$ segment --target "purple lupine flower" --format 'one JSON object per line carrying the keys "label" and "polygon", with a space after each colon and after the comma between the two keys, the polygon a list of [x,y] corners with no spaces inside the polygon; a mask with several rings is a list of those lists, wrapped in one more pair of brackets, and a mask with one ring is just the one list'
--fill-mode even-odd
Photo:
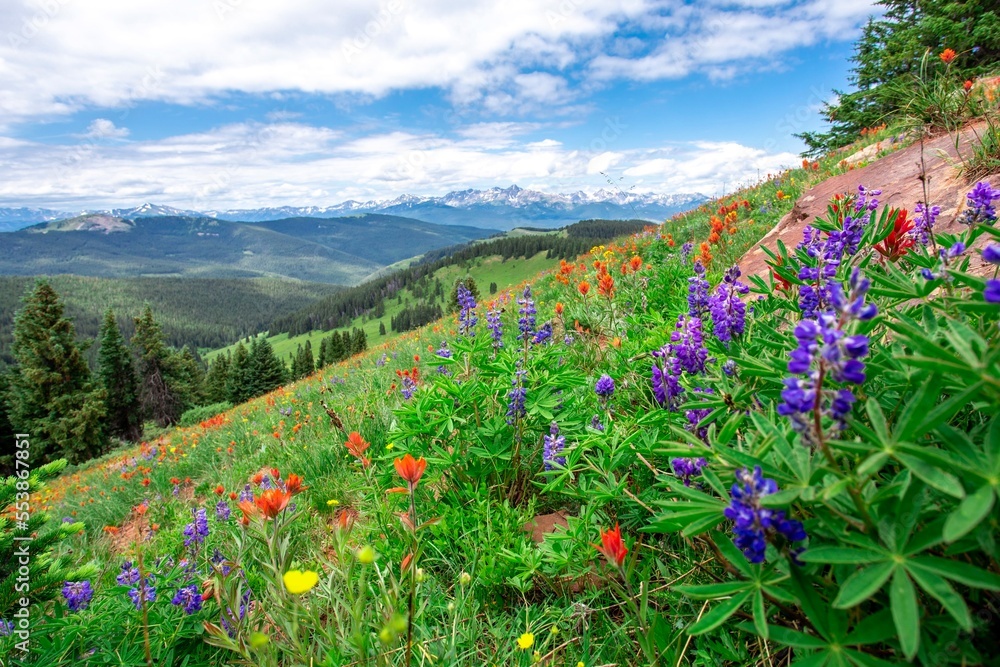
{"label": "purple lupine flower", "polygon": [[683,370],[691,374],[698,374],[704,372],[707,359],[707,350],[704,345],[702,330],[702,323],[700,319],[688,317],[682,314],[678,318],[676,329],[671,336],[671,345],[672,351],[679,361]]}
{"label": "purple lupine flower", "polygon": [[943,248],[939,249],[939,257],[947,262],[947,260],[956,258],[966,251],[966,245],[960,241],[955,243],[947,249]]}
{"label": "purple lupine flower", "polygon": [[610,398],[613,394],[615,390],[615,384],[613,378],[606,374],[602,374],[595,384],[595,393],[604,401]]}
{"label": "purple lupine flower", "polygon": [[592,418],[590,423],[590,427],[595,430],[602,432],[605,430],[605,426],[601,421],[598,415],[594,414]]}
{"label": "purple lupine flower", "polygon": [[933,233],[934,224],[941,211],[940,206],[935,205],[927,206],[922,202],[918,202],[915,207],[914,225],[911,233],[919,243],[925,246],[929,244]]}
{"label": "purple lupine flower", "polygon": [[939,276],[935,274],[928,268],[925,267],[921,269],[921,274],[925,280],[932,281],[938,279]]}
{"label": "purple lupine flower", "polygon": [[230,566],[225,564],[227,560],[220,550],[216,547],[210,560],[214,565],[221,565],[221,571],[224,576],[228,575],[231,570]]}
{"label": "purple lupine flower", "polygon": [[386,364],[388,359],[387,354],[383,353],[376,361],[376,366],[379,367],[384,367]]}
{"label": "purple lupine flower", "polygon": [[778,407],[778,413],[789,418],[794,429],[800,433],[804,444],[811,446],[818,444],[822,434],[816,432],[814,413],[818,409],[834,421],[838,430],[845,428],[845,420],[855,399],[850,389],[825,390],[818,383],[828,374],[834,381],[861,384],[865,381],[864,364],[860,359],[868,354],[868,337],[861,335],[848,336],[843,329],[852,320],[864,321],[873,318],[877,311],[876,306],[863,302],[870,283],[855,269],[849,282],[846,294],[839,284],[831,283],[831,311],[820,314],[816,319],[802,319],[793,331],[799,345],[790,354],[788,371],[794,375],[806,375],[784,379],[785,388],[781,394],[783,401]]}
{"label": "purple lupine flower", "polygon": [[688,312],[691,317],[700,318],[707,310],[709,306],[709,284],[705,277],[706,271],[700,260],[696,260],[694,264],[694,269],[695,275],[688,279],[689,284],[688,291],[688,304],[689,308]]}
{"label": "purple lupine flower", "polygon": [[730,376],[734,376],[737,371],[737,365],[734,359],[727,359],[722,365],[721,369],[725,375]]}
{"label": "purple lupine flower", "polygon": [[15,625],[13,621],[8,621],[4,619],[0,618],[0,637],[9,636],[12,634],[15,629]]}
{"label": "purple lupine flower", "polygon": [[218,520],[223,521],[228,521],[231,515],[231,510],[229,506],[227,501],[223,499],[218,502],[216,506],[216,516]]}
{"label": "purple lupine flower", "polygon": [[487,312],[487,325],[490,330],[491,334],[492,343],[494,351],[501,349],[503,347],[501,313],[498,309],[492,309]]}
{"label": "purple lupine flower", "polygon": [[977,183],[967,195],[967,209],[959,221],[964,224],[971,225],[981,222],[992,223],[997,217],[993,201],[1000,198],[1000,189],[994,191],[988,182],[982,181]]}
{"label": "purple lupine flower", "polygon": [[[712,412],[712,408],[697,408],[685,411],[685,416],[688,421],[687,429],[698,436],[702,440],[707,442],[707,427],[698,428],[699,423]],[[693,393],[708,394],[712,394],[715,392],[710,388],[703,388],[697,387],[693,389]]]}
{"label": "purple lupine flower", "polygon": [[532,338],[532,343],[538,345],[551,340],[553,331],[551,323],[548,322],[537,330]]}
{"label": "purple lupine flower", "polygon": [[724,278],[708,301],[708,305],[713,323],[713,331],[718,340],[727,346],[734,335],[740,335],[745,331],[746,306],[738,296],[749,293],[749,287],[738,280],[741,273],[739,267],[734,265],[725,272]]}
{"label": "purple lupine flower", "polygon": [[405,400],[408,400],[412,398],[417,388],[416,382],[408,375],[403,375],[401,381],[400,390],[402,395]]}
{"label": "purple lupine flower", "polygon": [[691,254],[693,250],[693,242],[686,242],[682,245],[681,250],[682,260],[686,261]]}
{"label": "purple lupine flower", "polygon": [[471,292],[464,283],[459,283],[457,290],[457,299],[460,309],[459,318],[459,334],[470,336],[474,335],[474,328],[478,321],[475,312],[477,305],[474,297]]}
{"label": "purple lupine flower", "polygon": [[250,601],[250,596],[251,592],[248,588],[243,595],[239,609],[238,616],[236,616],[231,608],[227,607],[225,612],[220,619],[222,627],[226,630],[230,638],[235,638],[235,628],[227,621],[230,619],[237,621],[243,619]]}
{"label": "purple lupine flower", "polygon": [[772,542],[780,535],[788,542],[797,542],[806,539],[807,535],[801,522],[787,518],[783,511],[760,507],[760,498],[778,492],[778,486],[774,480],[763,477],[761,468],[757,465],[752,473],[746,469],[736,472],[737,482],[731,487],[731,504],[724,510],[724,515],[734,522],[734,544],[742,550],[748,561],[752,563],[760,563],[764,561],[767,543]]}
{"label": "purple lupine flower", "polygon": [[197,584],[191,584],[191,585],[180,588],[176,593],[171,602],[174,606],[183,606],[185,613],[191,615],[202,609],[202,599]]}
{"label": "purple lupine flower", "polygon": [[507,423],[512,425],[520,418],[526,415],[525,401],[526,397],[526,389],[524,385],[524,381],[527,373],[525,370],[520,369],[515,372],[512,382],[512,389],[508,395]]}
{"label": "purple lupine flower", "polygon": [[882,190],[870,190],[859,184],[858,189],[858,194],[855,200],[855,210],[858,214],[864,211],[875,211],[878,207],[879,203],[876,197],[882,194]]}
{"label": "purple lupine flower", "polygon": [[561,454],[565,446],[565,437],[560,435],[558,426],[556,422],[551,422],[550,434],[543,437],[543,454],[544,468],[546,471],[554,469],[554,465],[565,466],[566,460]]}
{"label": "purple lupine flower", "polygon": [[148,604],[155,602],[157,595],[155,586],[151,585],[152,581],[155,579],[153,575],[148,575],[145,581],[138,582],[138,586],[132,588],[127,592],[137,610],[141,610],[143,599]]}
{"label": "purple lupine flower", "polygon": [[986,283],[983,295],[986,302],[993,303],[1000,303],[1000,280],[996,279],[989,279]]}
{"label": "purple lupine flower", "polygon": [[238,497],[238,502],[254,502],[254,493],[252,489],[250,484],[246,484],[244,488],[240,493]]}
{"label": "purple lupine flower", "polygon": [[185,546],[189,546],[202,543],[209,533],[207,514],[204,508],[192,509],[192,515],[195,520],[185,526],[183,533],[186,537],[185,542]]}
{"label": "purple lupine flower", "polygon": [[62,590],[62,595],[66,600],[70,611],[75,612],[86,609],[93,597],[93,591],[89,580],[85,580],[81,582],[75,582],[65,581]]}
{"label": "purple lupine flower", "polygon": [[132,561],[125,561],[122,565],[120,574],[115,578],[119,585],[133,585],[139,581],[140,575],[138,568],[134,567]]}
{"label": "purple lupine flower", "polygon": [[651,379],[654,397],[659,404],[669,410],[675,410],[679,397],[684,391],[679,382],[682,372],[679,360],[671,354],[669,345],[651,353],[656,360],[652,366]]}
{"label": "purple lupine flower", "polygon": [[1000,264],[1000,244],[990,244],[982,250],[982,257],[984,261],[994,264]]}
{"label": "purple lupine flower", "polygon": [[[437,355],[444,358],[452,358],[453,354],[451,350],[448,347],[447,341],[442,341],[440,348],[436,352]],[[448,374],[448,371],[446,367],[442,365],[438,366],[437,371],[440,374]]]}
{"label": "purple lupine flower", "polygon": [[671,465],[674,475],[682,479],[684,485],[690,487],[691,485],[691,478],[701,474],[701,469],[707,465],[706,459],[699,457],[697,458],[675,458],[671,460]]}
{"label": "purple lupine flower", "polygon": [[536,324],[536,317],[537,311],[531,293],[530,285],[526,285],[521,298],[517,299],[519,306],[519,331],[518,340],[528,340],[533,336]]}

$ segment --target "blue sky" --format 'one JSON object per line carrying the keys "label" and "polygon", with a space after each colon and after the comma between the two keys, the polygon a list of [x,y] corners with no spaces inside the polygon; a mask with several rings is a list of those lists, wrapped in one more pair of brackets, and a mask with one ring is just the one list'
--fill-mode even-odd
{"label": "blue sky", "polygon": [[146,201],[202,210],[280,205],[318,205],[511,184],[550,192],[593,191],[614,183],[637,191],[715,193],[797,162],[802,145],[792,133],[821,128],[818,110],[833,88],[846,88],[852,40],[874,8],[870,0],[763,0],[688,2],[673,0],[343,0],[334,4],[320,0],[185,0],[128,4],[113,0],[11,0],[0,6],[0,123],[0,206],[43,206],[66,210],[134,205]]}

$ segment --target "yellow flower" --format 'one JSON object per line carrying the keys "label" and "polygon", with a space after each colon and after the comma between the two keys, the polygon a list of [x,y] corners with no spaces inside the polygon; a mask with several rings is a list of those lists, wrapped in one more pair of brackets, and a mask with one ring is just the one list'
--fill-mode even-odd
{"label": "yellow flower", "polygon": [[356,552],[356,556],[359,562],[363,564],[371,564],[375,559],[375,550],[370,546],[366,545]]}
{"label": "yellow flower", "polygon": [[329,499],[326,504],[329,506],[333,507],[334,506],[339,505],[339,500],[335,499]]}
{"label": "yellow flower", "polygon": [[585,667],[585,663],[582,661],[578,661],[576,667]]}
{"label": "yellow flower", "polygon": [[558,626],[552,626],[550,630],[551,635],[556,635],[558,634],[560,630],[559,630]]}
{"label": "yellow flower", "polygon": [[534,637],[533,633],[528,632],[521,635],[517,640],[517,644],[520,649],[526,650],[532,647],[534,643]]}
{"label": "yellow flower", "polygon": [[388,450],[390,450],[394,448],[394,443],[390,442],[391,443],[387,443],[386,448]]}
{"label": "yellow flower", "polygon": [[312,589],[318,582],[319,578],[317,572],[311,571],[290,570],[283,575],[283,579],[286,590],[293,595],[300,595]]}

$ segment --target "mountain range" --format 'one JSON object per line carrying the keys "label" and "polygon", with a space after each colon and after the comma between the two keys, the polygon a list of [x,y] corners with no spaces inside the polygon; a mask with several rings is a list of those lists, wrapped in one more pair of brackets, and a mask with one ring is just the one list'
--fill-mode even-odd
{"label": "mountain range", "polygon": [[38,223],[90,214],[100,214],[127,220],[163,217],[212,218],[225,221],[258,223],[293,218],[336,218],[371,213],[401,216],[435,224],[469,226],[490,229],[510,229],[520,226],[559,227],[585,219],[643,219],[661,221],[680,211],[690,209],[708,198],[699,194],[655,194],[603,189],[593,193],[549,194],[512,185],[507,188],[494,187],[484,190],[471,189],[452,192],[440,197],[405,195],[390,199],[361,202],[350,200],[331,206],[283,207],[195,211],[148,203],[136,207],[94,211],[63,212],[42,208],[0,208],[0,232],[13,231]]}

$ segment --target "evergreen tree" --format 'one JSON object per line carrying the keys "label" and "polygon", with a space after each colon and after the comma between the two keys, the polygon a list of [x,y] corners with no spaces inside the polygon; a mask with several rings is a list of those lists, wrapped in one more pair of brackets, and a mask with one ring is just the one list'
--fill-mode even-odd
{"label": "evergreen tree", "polygon": [[168,379],[181,406],[181,413],[192,408],[206,404],[206,399],[204,394],[205,372],[201,358],[186,345],[180,352],[171,351],[167,358]]}
{"label": "evergreen tree", "polygon": [[352,352],[352,355],[362,353],[367,347],[367,338],[363,329],[358,328],[353,331],[351,348]]}
{"label": "evergreen tree", "polygon": [[101,383],[106,392],[106,421],[109,435],[135,443],[141,439],[143,431],[139,385],[131,353],[126,345],[113,312],[110,308],[106,313],[100,331],[99,366],[98,374]]}
{"label": "evergreen tree", "polygon": [[327,358],[328,354],[328,338],[322,338],[321,340],[316,366],[320,368],[328,364]]}
{"label": "evergreen tree", "polygon": [[345,358],[346,354],[342,339],[339,332],[334,331],[331,335],[328,348],[330,356],[330,363],[336,363],[343,360]]}
{"label": "evergreen tree", "polygon": [[[10,421],[8,413],[7,395],[10,382],[8,370],[0,367],[0,444],[0,452],[13,452],[14,448],[10,445],[14,440],[16,434]],[[12,455],[0,454],[0,477],[14,473],[14,460]]]}
{"label": "evergreen tree", "polygon": [[380,322],[379,327],[379,335],[381,336],[385,336],[387,332],[386,333],[386,328],[384,322]]}
{"label": "evergreen tree", "polygon": [[303,349],[303,360],[302,364],[303,376],[307,376],[312,374],[316,368],[314,356],[310,340],[307,340]]}
{"label": "evergreen tree", "polygon": [[246,347],[242,341],[237,344],[230,361],[226,382],[226,395],[229,402],[235,405],[240,404],[252,398],[252,374],[250,366],[250,356]]}
{"label": "evergreen tree", "polygon": [[260,336],[255,340],[250,352],[250,370],[252,395],[257,396],[265,394],[281,386],[286,380],[285,367],[274,352],[273,348],[265,336]]}
{"label": "evergreen tree", "polygon": [[217,403],[227,401],[228,399],[226,384],[228,376],[231,356],[230,353],[219,354],[210,365],[205,380],[205,392],[206,400],[210,403]]}
{"label": "evergreen tree", "polygon": [[75,330],[71,321],[64,317],[64,307],[58,295],[46,281],[40,279],[33,290],[24,300],[23,309],[15,316],[14,327],[13,355],[17,363],[17,370],[10,378],[8,394],[10,420],[17,432],[31,434],[30,462],[40,464],[63,457],[77,464],[102,453],[107,446],[102,424],[105,414],[105,394],[103,388],[96,387],[81,350],[75,340]]}
{"label": "evergreen tree", "polygon": [[492,295],[496,294],[498,290],[498,286],[496,282],[491,282],[489,288],[489,293]]}
{"label": "evergreen tree", "polygon": [[132,340],[133,350],[137,358],[137,369],[140,381],[140,394],[143,416],[152,420],[162,427],[176,423],[183,411],[182,397],[178,395],[177,387],[172,385],[171,371],[173,371],[170,352],[164,343],[161,328],[154,318],[151,307],[147,305],[142,315],[134,319],[135,331]]}

